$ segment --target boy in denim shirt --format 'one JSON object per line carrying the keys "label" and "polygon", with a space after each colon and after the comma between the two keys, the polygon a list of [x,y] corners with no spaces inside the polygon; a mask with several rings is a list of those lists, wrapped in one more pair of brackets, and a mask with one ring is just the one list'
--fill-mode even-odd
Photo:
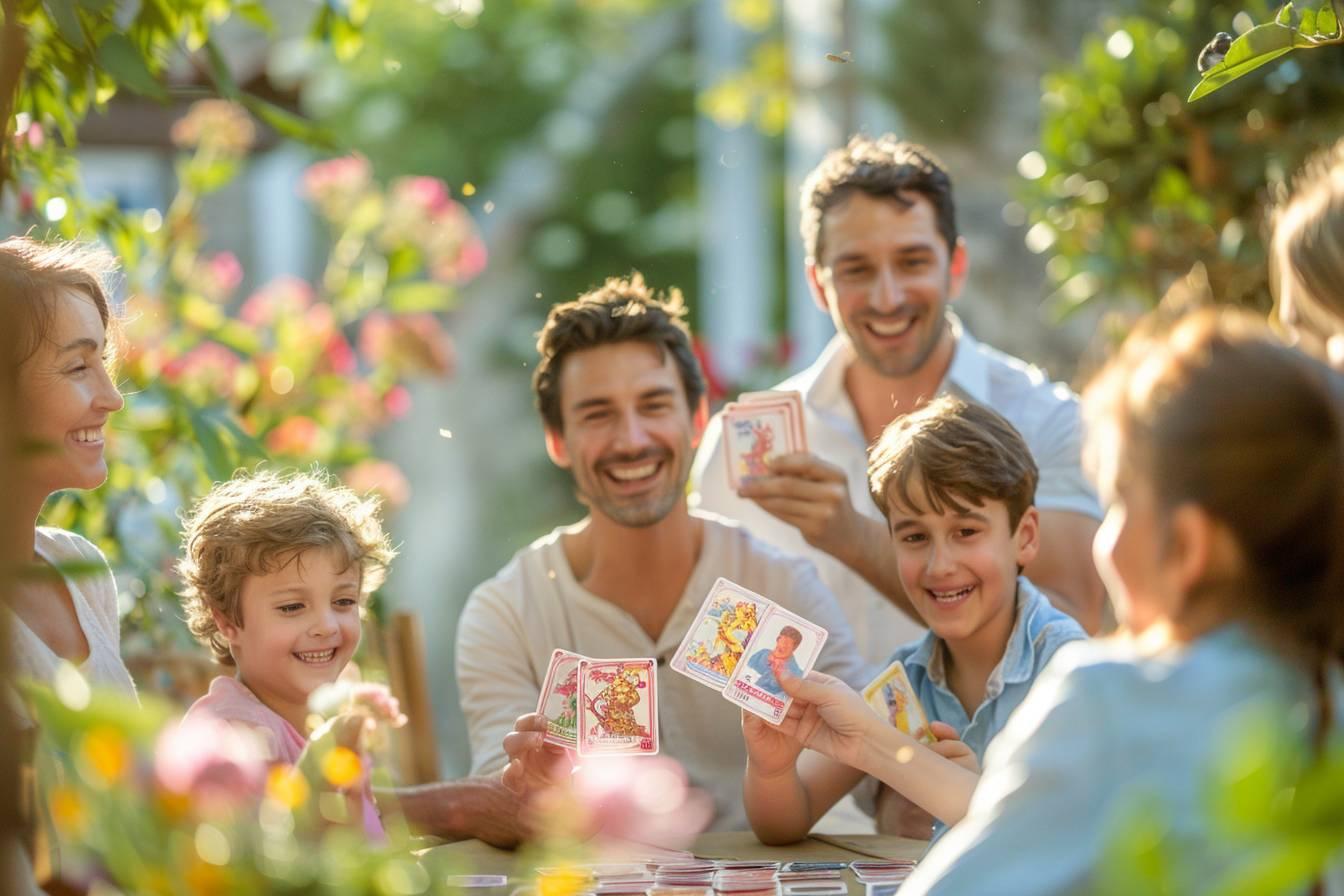
{"label": "boy in denim shirt", "polygon": [[[1087,637],[1073,618],[1053,608],[1043,594],[1020,573],[1039,547],[1039,519],[1033,503],[1038,471],[1024,440],[1006,420],[990,409],[945,396],[891,423],[869,454],[870,493],[888,521],[902,586],[930,629],[922,638],[898,649],[891,659],[901,661],[940,741],[928,747],[892,728],[891,746],[909,758],[895,802],[904,797],[936,818],[958,819],[969,795],[965,771],[947,759],[978,760],[1060,644]],[[855,767],[811,751],[800,759],[802,747],[788,721],[778,728],[745,714],[742,726],[749,754],[743,794],[754,832],[765,843],[791,842],[804,836],[820,816],[864,777]],[[907,814],[900,833],[914,834]],[[945,826],[934,822],[935,838]],[[883,818],[896,813],[889,804]]]}

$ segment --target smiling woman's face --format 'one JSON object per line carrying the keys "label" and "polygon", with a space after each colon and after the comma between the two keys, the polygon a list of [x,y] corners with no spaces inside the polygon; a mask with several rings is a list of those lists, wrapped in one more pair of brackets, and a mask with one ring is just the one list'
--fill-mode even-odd
{"label": "smiling woman's face", "polygon": [[37,349],[18,369],[18,406],[24,463],[23,482],[45,494],[68,488],[90,489],[101,485],[108,475],[104,449],[105,425],[111,413],[121,409],[124,403],[105,364],[106,327],[92,298],[73,288],[60,293],[54,303],[49,327]]}

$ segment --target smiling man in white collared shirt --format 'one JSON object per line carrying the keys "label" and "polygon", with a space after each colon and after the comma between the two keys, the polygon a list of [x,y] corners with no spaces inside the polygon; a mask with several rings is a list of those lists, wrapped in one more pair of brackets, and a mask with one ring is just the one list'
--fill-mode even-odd
{"label": "smiling man in white collared shirt", "polygon": [[967,271],[967,250],[956,230],[950,179],[940,162],[924,148],[886,136],[875,139],[857,137],[825,158],[802,187],[802,233],[807,251],[807,273],[815,298],[836,324],[837,335],[810,367],[776,387],[801,392],[810,454],[776,459],[772,474],[732,491],[723,474],[721,427],[710,425],[691,473],[702,508],[735,517],[776,546],[811,558],[845,610],[866,660],[878,662],[895,646],[918,636],[922,628],[896,576],[887,529],[866,491],[867,448],[891,421],[944,391],[994,408],[1022,433],[1040,469],[1041,551],[1026,572],[1058,606],[1095,634],[1102,622],[1105,596],[1091,560],[1091,541],[1101,515],[1097,501],[1081,470],[1081,426],[1076,395],[1034,367],[975,341],[947,307],[962,289]]}

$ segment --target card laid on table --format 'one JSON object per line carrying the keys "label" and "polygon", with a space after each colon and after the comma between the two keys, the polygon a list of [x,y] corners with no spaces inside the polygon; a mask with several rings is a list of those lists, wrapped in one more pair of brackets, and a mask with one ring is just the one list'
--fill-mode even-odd
{"label": "card laid on table", "polygon": [[725,458],[730,486],[736,490],[743,482],[769,473],[768,464],[776,456],[807,450],[803,425],[801,398],[797,392],[759,392],[745,394],[742,399],[726,405],[723,415]]}
{"label": "card laid on table", "polygon": [[578,667],[578,707],[579,711],[578,752],[580,756],[620,754],[652,755],[659,752],[655,660],[646,658],[601,660],[581,658]]}
{"label": "card laid on table", "polygon": [[773,602],[724,578],[719,578],[711,588],[694,622],[688,631],[670,664],[672,669],[717,690],[722,690],[752,640],[762,618]]}
{"label": "card laid on table", "polygon": [[547,719],[547,730],[544,736],[545,742],[576,750],[578,743],[578,664],[585,657],[557,648],[552,655],[546,678],[540,694],[537,711]]}
{"label": "card laid on table", "polygon": [[742,662],[738,663],[723,692],[727,699],[774,724],[782,721],[792,701],[779,684],[778,675],[785,670],[795,677],[801,677],[811,670],[828,635],[826,630],[777,605],[773,605],[763,619]]}
{"label": "card laid on table", "polygon": [[900,661],[894,661],[865,687],[862,693],[865,700],[878,714],[888,719],[893,726],[924,743],[932,743],[936,741],[930,730],[928,718]]}

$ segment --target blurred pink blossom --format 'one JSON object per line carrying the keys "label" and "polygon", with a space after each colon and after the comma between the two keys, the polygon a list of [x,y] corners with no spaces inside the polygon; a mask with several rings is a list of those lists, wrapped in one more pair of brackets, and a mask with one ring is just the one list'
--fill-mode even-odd
{"label": "blurred pink blossom", "polygon": [[352,210],[359,198],[365,194],[372,182],[371,166],[365,158],[358,153],[316,163],[308,167],[302,177],[300,189],[301,195],[313,202],[322,214],[330,220],[342,218]]}
{"label": "blurred pink blossom", "polygon": [[316,296],[310,284],[300,278],[289,276],[282,276],[268,283],[246,300],[239,311],[240,320],[255,326],[266,326],[272,324],[280,317],[301,312],[313,304]]}
{"label": "blurred pink blossom", "polygon": [[328,336],[323,352],[328,365],[333,372],[342,376],[349,376],[355,374],[358,368],[357,359],[353,348],[342,332],[338,330]]}
{"label": "blurred pink blossom", "polygon": [[194,102],[185,116],[174,122],[170,134],[173,143],[181,148],[188,149],[196,147],[225,156],[242,156],[254,145],[256,138],[256,128],[248,112],[240,105],[229,100],[209,99]]}
{"label": "blurred pink blossom", "polygon": [[411,409],[412,403],[410,393],[404,386],[396,385],[389,389],[383,398],[383,405],[389,416],[393,419],[399,419],[408,414]]}
{"label": "blurred pink blossom", "polygon": [[305,458],[309,458],[316,449],[321,432],[319,425],[312,418],[305,416],[296,416],[286,419],[268,433],[265,441],[267,449],[274,454]]}
{"label": "blurred pink blossom", "polygon": [[189,716],[177,724],[166,727],[159,735],[154,752],[154,775],[159,786],[172,793],[189,796],[200,805],[229,807],[253,799],[261,794],[266,770],[266,750],[259,738],[226,722],[203,716]]}
{"label": "blurred pink blossom", "polygon": [[367,316],[362,324],[359,339],[359,352],[373,366],[390,365],[400,373],[426,373],[445,376],[452,372],[455,360],[451,341],[436,317],[429,313],[417,313],[392,316],[378,310]]}
{"label": "blurred pink blossom", "polygon": [[41,124],[37,122],[32,122],[26,129],[17,135],[20,141],[26,143],[29,148],[36,150],[41,148],[45,141],[45,133]]}
{"label": "blurred pink blossom", "polygon": [[666,756],[610,757],[587,757],[572,777],[573,794],[588,822],[581,828],[597,832],[595,837],[639,842],[669,848],[684,848],[709,825],[713,812],[712,799],[704,792],[690,787],[685,770],[676,760]]}
{"label": "blurred pink blossom", "polygon": [[389,461],[374,459],[369,459],[357,463],[342,474],[342,478],[347,486],[357,493],[364,494],[371,492],[377,493],[391,510],[398,510],[407,503],[411,495],[410,485],[400,468]]}
{"label": "blurred pink blossom", "polygon": [[437,217],[452,205],[447,185],[441,179],[425,176],[400,177],[392,182],[389,192],[393,202],[404,202],[418,209],[431,219]]}
{"label": "blurred pink blossom", "polygon": [[232,292],[241,283],[244,274],[243,269],[236,256],[232,252],[223,251],[214,254],[205,264],[205,272],[211,283],[211,288],[207,291],[220,295],[226,295]]}
{"label": "blurred pink blossom", "polygon": [[232,393],[237,372],[242,362],[236,353],[221,344],[213,342],[202,342],[183,354],[164,363],[160,374],[170,382],[186,381],[204,387],[217,394],[228,395]]}
{"label": "blurred pink blossom", "polygon": [[432,263],[431,276],[441,282],[463,283],[472,279],[484,269],[487,261],[487,252],[484,242],[473,234],[466,239],[455,256],[441,258]]}

